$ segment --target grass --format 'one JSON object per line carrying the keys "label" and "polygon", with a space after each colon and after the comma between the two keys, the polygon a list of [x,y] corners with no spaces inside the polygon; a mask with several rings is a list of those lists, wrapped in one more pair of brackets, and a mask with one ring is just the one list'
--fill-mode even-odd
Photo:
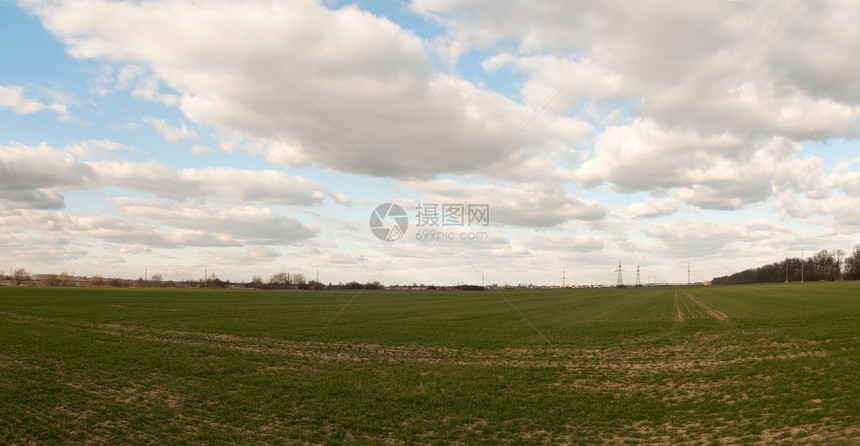
{"label": "grass", "polygon": [[0,443],[244,444],[249,443],[517,443],[798,443],[856,444],[860,439],[860,282],[723,287],[477,292],[409,292],[375,291],[290,292],[64,288],[0,288]]}

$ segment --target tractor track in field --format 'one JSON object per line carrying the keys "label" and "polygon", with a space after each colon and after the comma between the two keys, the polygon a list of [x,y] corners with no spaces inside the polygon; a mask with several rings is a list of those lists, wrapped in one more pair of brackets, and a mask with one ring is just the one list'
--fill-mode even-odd
{"label": "tractor track in field", "polygon": [[702,310],[715,319],[721,322],[726,322],[730,319],[726,314],[707,305],[700,301],[694,297],[690,293],[685,291],[685,293],[690,300],[694,303],[698,305]]}
{"label": "tractor track in field", "polygon": [[674,305],[676,312],[676,320],[680,322],[684,322],[685,318],[683,311],[682,312],[679,302],[679,298],[678,293],[676,290],[674,297]]}

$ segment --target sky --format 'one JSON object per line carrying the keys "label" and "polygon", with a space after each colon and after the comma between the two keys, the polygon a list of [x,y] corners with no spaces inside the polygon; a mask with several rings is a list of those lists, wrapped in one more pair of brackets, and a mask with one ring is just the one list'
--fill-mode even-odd
{"label": "sky", "polygon": [[132,278],[156,274],[170,280],[199,279],[207,272],[235,282],[288,270],[325,283],[380,281],[385,284],[615,284],[620,262],[626,283],[634,283],[638,263],[641,282],[681,282],[700,281],[823,249],[850,251],[860,240],[860,57],[860,3],[843,1],[594,1],[539,2],[522,0],[222,1],[0,0],[0,268]]}

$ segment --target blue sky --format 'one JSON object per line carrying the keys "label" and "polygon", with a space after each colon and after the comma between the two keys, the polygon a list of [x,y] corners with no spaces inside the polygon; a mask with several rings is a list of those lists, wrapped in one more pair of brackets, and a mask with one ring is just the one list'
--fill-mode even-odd
{"label": "blue sky", "polygon": [[[824,2],[818,10],[783,2],[713,2],[680,6],[670,2],[646,2],[622,11],[592,0],[538,6],[521,1],[283,2],[40,2],[0,2],[0,263],[7,269],[129,277],[158,273],[169,279],[200,278],[205,270],[236,282],[287,270],[329,282],[380,280],[385,283],[478,283],[482,271],[488,283],[558,284],[565,268],[568,284],[614,283],[616,263],[641,265],[643,275],[684,282],[689,261],[696,281],[822,249],[851,249],[860,239],[860,153],[857,149],[860,62],[853,62],[860,37],[842,18],[860,14],[852,5]],[[417,227],[417,206],[422,204],[489,204],[488,226]],[[412,217],[404,238],[380,242],[369,230],[370,211],[384,201],[400,204]],[[448,236],[480,239],[431,242],[416,238],[428,228]]]}

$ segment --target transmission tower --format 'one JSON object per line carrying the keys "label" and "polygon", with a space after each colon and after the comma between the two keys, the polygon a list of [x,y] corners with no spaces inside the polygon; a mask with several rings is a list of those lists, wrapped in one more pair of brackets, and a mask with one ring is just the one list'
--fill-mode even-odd
{"label": "transmission tower", "polygon": [[640,271],[640,267],[638,262],[637,261],[636,276],[636,281],[635,285],[638,287],[639,286],[641,286]]}
{"label": "transmission tower", "polygon": [[620,261],[616,271],[618,272],[617,285],[615,286],[619,287],[623,287],[623,283],[622,274],[623,271],[622,266]]}

